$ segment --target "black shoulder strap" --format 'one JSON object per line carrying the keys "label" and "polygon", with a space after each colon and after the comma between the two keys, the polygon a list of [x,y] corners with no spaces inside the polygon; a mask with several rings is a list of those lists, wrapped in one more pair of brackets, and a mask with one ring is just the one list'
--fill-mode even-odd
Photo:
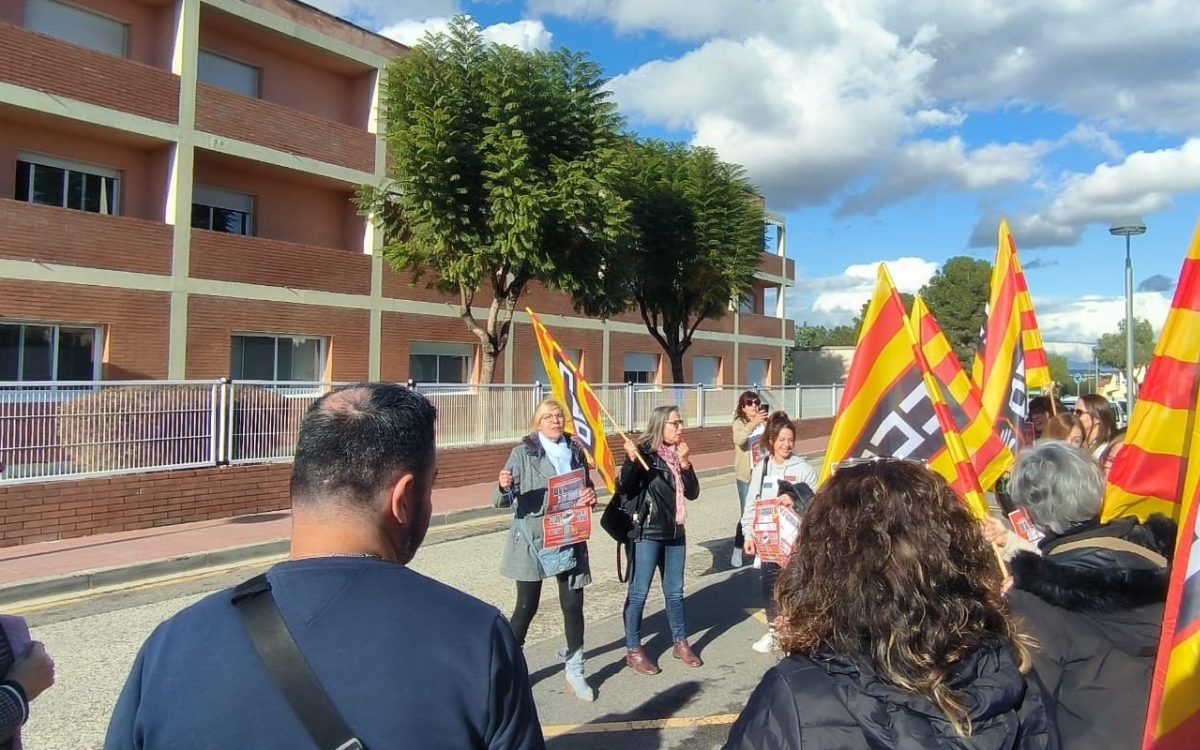
{"label": "black shoulder strap", "polygon": [[255,647],[274,683],[281,692],[319,750],[365,750],[365,746],[352,732],[307,662],[281,616],[264,573],[239,585],[234,591],[232,602],[239,611]]}

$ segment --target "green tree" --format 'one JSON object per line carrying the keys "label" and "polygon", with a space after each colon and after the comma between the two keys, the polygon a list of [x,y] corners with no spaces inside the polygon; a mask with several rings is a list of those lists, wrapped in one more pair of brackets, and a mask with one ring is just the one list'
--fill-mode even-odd
{"label": "green tree", "polygon": [[[412,271],[417,279],[428,272],[435,286],[458,297],[460,317],[482,343],[481,382],[491,382],[496,361],[508,344],[514,310],[527,285],[535,281],[572,295],[580,305],[580,293],[585,290],[590,307],[602,316],[614,312],[593,289],[627,224],[626,204],[616,189],[621,172],[621,120],[596,63],[571,51],[529,52],[485,42],[478,27],[469,17],[454,17],[446,34],[427,35],[405,56],[390,65],[383,96],[391,174],[389,184],[359,189],[359,209],[372,214],[384,231],[384,256],[395,269]],[[480,323],[472,308],[481,290],[487,295],[487,319]]]}
{"label": "green tree", "polygon": [[843,325],[828,327],[821,325],[811,325],[805,322],[795,328],[795,348],[805,349],[818,348],[826,346],[854,346],[857,342],[857,331],[855,326]]}
{"label": "green tree", "polygon": [[[743,301],[751,287],[764,246],[764,212],[761,199],[746,179],[741,166],[720,161],[714,150],[652,140],[631,141],[627,152],[628,171],[621,195],[628,201],[632,227],[618,263],[605,269],[598,302],[609,305],[623,296],[639,313],[647,329],[669,357],[673,382],[684,382],[683,357],[702,321],[720,318],[729,311],[731,301]],[[583,308],[592,314],[597,305],[587,301]]]}
{"label": "green tree", "polygon": [[989,295],[992,266],[988,261],[962,256],[949,258],[921,290],[920,294],[937,320],[959,360],[968,373],[972,364]]}
{"label": "green tree", "polygon": [[[1117,333],[1104,334],[1099,339],[1097,356],[1100,364],[1124,370],[1127,352],[1126,329],[1126,320],[1120,319]],[[1134,367],[1148,364],[1153,356],[1155,337],[1153,326],[1149,321],[1134,317]]]}
{"label": "green tree", "polygon": [[1059,386],[1056,391],[1057,395],[1078,395],[1078,388],[1070,371],[1068,360],[1062,355],[1047,353],[1047,358],[1052,380]]}

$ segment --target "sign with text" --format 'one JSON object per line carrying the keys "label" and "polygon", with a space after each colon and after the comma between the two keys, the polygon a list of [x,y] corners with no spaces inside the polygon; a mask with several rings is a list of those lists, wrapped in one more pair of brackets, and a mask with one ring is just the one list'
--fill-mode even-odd
{"label": "sign with text", "polygon": [[570,545],[589,539],[592,525],[592,509],[582,503],[582,494],[586,486],[584,469],[579,469],[549,478],[547,490],[547,505],[543,523],[544,538],[543,547],[549,549]]}

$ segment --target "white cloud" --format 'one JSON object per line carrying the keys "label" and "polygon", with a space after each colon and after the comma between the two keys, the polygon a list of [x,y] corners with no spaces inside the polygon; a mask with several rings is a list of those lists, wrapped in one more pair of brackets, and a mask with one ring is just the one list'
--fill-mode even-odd
{"label": "white cloud", "polygon": [[389,25],[378,31],[381,35],[395,40],[407,46],[413,46],[423,37],[427,34],[436,34],[446,32],[451,18],[443,16],[427,18],[423,20],[403,20]]}
{"label": "white cloud", "polygon": [[[1125,298],[1090,296],[1075,300],[1065,300],[1034,298],[1034,305],[1041,331],[1048,350],[1067,356],[1072,360],[1087,361],[1092,358],[1091,348],[1101,335],[1117,332],[1120,321],[1125,320]],[[1134,296],[1134,313],[1136,317],[1149,320],[1157,332],[1161,331],[1171,307],[1171,295],[1155,292],[1136,292]]]}
{"label": "white cloud", "polygon": [[310,5],[368,28],[381,29],[401,21],[439,17],[449,17],[459,10],[458,0],[407,0],[399,3],[394,0],[304,0]]}
{"label": "white cloud", "polygon": [[[1173,208],[1175,196],[1200,191],[1200,138],[1191,138],[1178,148],[1134,152],[1117,165],[1101,164],[1088,174],[1070,173],[1061,178],[1055,188],[1057,194],[1044,209],[1014,216],[1011,221],[1013,234],[1021,247],[1039,247],[1076,244],[1089,224],[1106,224],[1131,215],[1144,217]],[[995,227],[995,216],[986,216],[978,223],[969,243],[973,246],[984,246],[995,240],[989,236],[989,227]]]}
{"label": "white cloud", "polygon": [[483,30],[484,37],[497,44],[513,46],[526,51],[540,50],[544,51],[550,49],[552,42],[552,35],[540,20],[523,20],[512,23],[498,23],[488,27]]}
{"label": "white cloud", "polygon": [[[869,300],[876,286],[879,262],[851,265],[839,276],[805,280],[802,288],[807,292],[818,292],[809,309],[819,315],[819,319],[847,322],[859,313],[864,302]],[[939,267],[939,263],[913,257],[901,257],[885,263],[899,292],[915,293],[929,281]],[[801,311],[800,318],[805,318]]]}

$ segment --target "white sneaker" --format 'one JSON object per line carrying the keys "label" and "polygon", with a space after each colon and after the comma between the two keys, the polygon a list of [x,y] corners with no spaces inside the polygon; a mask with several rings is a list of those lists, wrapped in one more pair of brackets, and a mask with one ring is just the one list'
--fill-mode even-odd
{"label": "white sneaker", "polygon": [[775,648],[775,630],[770,630],[752,645],[753,650],[760,653],[769,653]]}
{"label": "white sneaker", "polygon": [[734,547],[730,559],[730,563],[732,567],[737,568],[741,567],[743,564],[743,553],[742,548]]}

